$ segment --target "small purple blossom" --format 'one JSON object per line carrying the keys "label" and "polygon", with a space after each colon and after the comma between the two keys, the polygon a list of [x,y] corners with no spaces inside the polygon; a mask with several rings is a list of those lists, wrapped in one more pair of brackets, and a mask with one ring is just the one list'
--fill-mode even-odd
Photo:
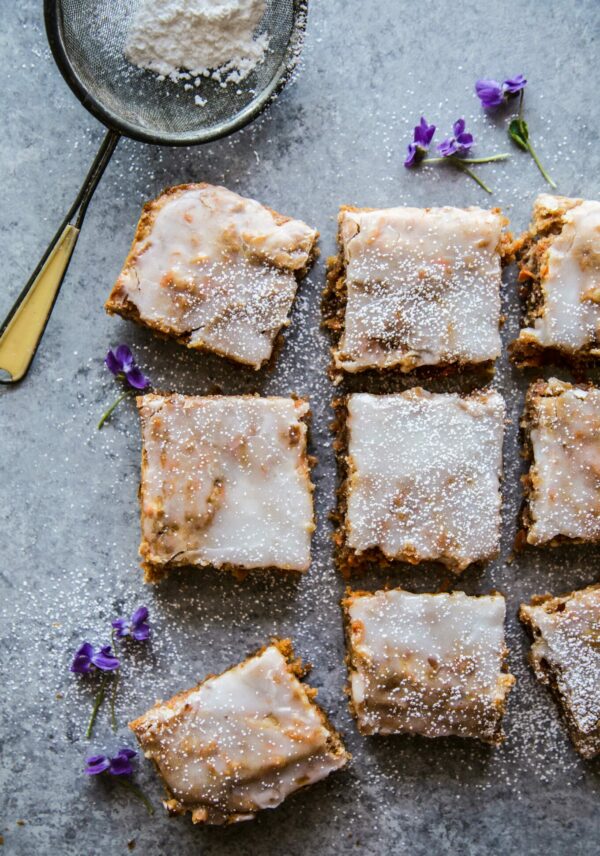
{"label": "small purple blossom", "polygon": [[520,74],[512,78],[506,79],[503,83],[503,88],[504,92],[510,95],[515,95],[525,88],[527,81],[523,74]]}
{"label": "small purple blossom", "polygon": [[121,376],[125,379],[129,386],[135,389],[142,390],[146,389],[150,384],[150,380],[145,376],[136,364],[131,351],[127,345],[123,344],[118,346],[115,350],[109,349],[105,358],[105,363],[110,372],[117,377]]}
{"label": "small purple blossom", "polygon": [[503,103],[504,97],[502,86],[499,82],[492,79],[481,79],[476,81],[475,88],[476,93],[484,108],[488,109],[496,107]]}
{"label": "small purple blossom", "polygon": [[418,125],[414,127],[413,136],[413,140],[408,146],[407,151],[407,155],[404,162],[404,166],[409,168],[417,164],[427,152],[436,129],[436,125],[429,125],[424,117],[422,116]]}
{"label": "small purple blossom", "polygon": [[125,618],[120,618],[112,621],[112,626],[116,631],[116,635],[119,639],[130,636],[137,641],[146,641],[150,635],[150,628],[147,622],[149,611],[145,606],[140,606],[132,615],[129,619]]}
{"label": "small purple blossom", "polygon": [[460,118],[453,124],[453,137],[449,138],[438,144],[437,149],[442,157],[449,157],[455,155],[464,155],[469,151],[474,143],[474,137],[469,133],[465,132],[466,123],[464,119]]}
{"label": "small purple blossom", "polygon": [[429,125],[423,115],[420,119],[419,125],[415,126],[413,136],[414,142],[426,148],[430,145],[432,139],[436,129],[436,125]]}
{"label": "small purple blossom", "polygon": [[523,74],[519,74],[512,78],[508,78],[502,83],[492,79],[481,79],[476,81],[475,88],[476,93],[485,109],[492,109],[499,106],[506,101],[508,97],[514,96],[520,92],[525,88],[527,81]]}
{"label": "small purple blossom", "polygon": [[88,674],[98,669],[102,671],[113,671],[118,669],[120,665],[118,658],[112,654],[110,645],[103,646],[97,652],[89,642],[84,642],[76,652],[74,658],[70,667],[70,671],[79,674]]}
{"label": "small purple blossom", "polygon": [[86,761],[85,773],[90,776],[101,774],[105,771],[110,769],[111,763],[110,759],[105,755],[95,755],[87,758]]}
{"label": "small purple blossom", "polygon": [[123,746],[113,758],[103,755],[95,755],[87,758],[85,762],[85,774],[91,776],[97,775],[107,772],[111,775],[118,776],[127,776],[133,773],[132,759],[137,755],[136,751]]}

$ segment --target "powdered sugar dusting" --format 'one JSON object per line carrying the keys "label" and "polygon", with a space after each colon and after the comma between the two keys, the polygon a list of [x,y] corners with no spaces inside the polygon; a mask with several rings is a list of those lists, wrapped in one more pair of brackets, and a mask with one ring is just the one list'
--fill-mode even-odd
{"label": "powdered sugar dusting", "polygon": [[126,57],[135,64],[176,81],[183,80],[199,85],[203,77],[211,77],[224,85],[241,82],[262,61],[269,42],[267,34],[254,35],[265,11],[265,0],[141,0],[129,32],[125,52]]}
{"label": "powdered sugar dusting", "polygon": [[540,603],[534,601],[521,607],[521,617],[530,627],[534,635],[531,653],[536,674],[543,683],[552,685],[571,731],[574,742],[583,756],[591,758],[600,752],[600,586],[593,586],[562,597],[553,598],[548,597]]}
{"label": "powdered sugar dusting", "polygon": [[466,398],[453,394],[430,394],[419,387],[398,395],[353,394],[348,401],[349,471],[345,535],[347,547],[359,556],[375,547],[388,559],[399,559],[413,563],[436,559],[459,573],[473,562],[488,559],[498,551],[500,526],[500,481],[504,410],[504,402],[498,392],[478,393]]}

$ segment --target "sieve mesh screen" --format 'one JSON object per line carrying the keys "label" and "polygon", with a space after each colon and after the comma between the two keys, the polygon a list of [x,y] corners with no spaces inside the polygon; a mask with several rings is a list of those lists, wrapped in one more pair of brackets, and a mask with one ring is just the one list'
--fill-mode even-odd
{"label": "sieve mesh screen", "polygon": [[[185,89],[183,83],[159,78],[156,74],[136,67],[125,58],[124,50],[130,25],[140,0],[57,0],[47,4],[47,17],[60,45],[58,59],[62,69],[84,104],[109,125],[131,136],[159,143],[200,143],[223,136],[253,118],[288,79],[299,57],[306,19],[306,3],[301,0],[266,0],[265,12],[256,33],[267,33],[269,41],[264,59],[240,83],[230,82],[224,88],[215,80],[203,78],[200,88]],[[194,101],[197,94],[207,101],[201,108]]]}

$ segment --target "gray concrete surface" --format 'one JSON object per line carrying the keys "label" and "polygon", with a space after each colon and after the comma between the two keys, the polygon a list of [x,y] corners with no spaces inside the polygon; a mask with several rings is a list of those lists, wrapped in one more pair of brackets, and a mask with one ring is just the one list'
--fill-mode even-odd
{"label": "gray concrete surface", "polygon": [[[328,426],[334,389],[327,378],[328,343],[318,324],[325,258],[334,250],[336,207],[341,203],[376,206],[491,203],[475,184],[445,168],[411,174],[402,167],[405,145],[421,113],[445,130],[462,114],[478,138],[478,154],[510,150],[510,162],[480,168],[517,232],[526,226],[532,198],[546,187],[532,162],[507,141],[504,119],[485,118],[472,91],[476,77],[527,74],[526,112],[539,152],[564,193],[600,197],[598,66],[599,5],[592,0],[423,2],[313,0],[301,74],[264,118],[233,137],[198,149],[174,150],[122,141],[94,199],[64,288],[29,376],[18,388],[0,388],[1,649],[0,772],[2,852],[19,856],[128,853],[159,854],[405,854],[591,854],[598,851],[600,766],[576,758],[548,696],[534,681],[525,662],[527,645],[514,617],[519,601],[539,591],[568,589],[599,579],[598,551],[565,548],[527,553],[509,562],[520,496],[517,427],[527,376],[500,362],[494,383],[506,395],[511,422],[507,430],[503,550],[500,558],[482,571],[470,570],[456,584],[473,593],[498,588],[508,594],[511,665],[519,680],[511,698],[505,746],[495,751],[464,740],[362,739],[353,727],[344,696],[343,638],[338,603],[343,586],[332,565],[328,513],[334,502],[334,462]],[[94,427],[116,386],[101,363],[106,348],[127,341],[157,386],[195,394],[213,390],[308,394],[313,404],[318,520],[312,569],[300,581],[252,578],[241,584],[215,573],[184,573],[156,589],[144,586],[137,564],[139,434],[133,407],[124,404],[104,432]],[[188,819],[167,819],[159,804],[161,786],[147,763],[139,761],[137,777],[158,807],[151,819],[137,803],[82,775],[84,756],[132,742],[124,723],[154,702],[243,657],[274,633],[291,635],[300,654],[314,664],[311,680],[354,756],[349,768],[253,822],[225,830],[193,828]],[[221,183],[317,225],[322,233],[322,258],[303,285],[276,369],[256,374],[154,339],[148,332],[104,315],[102,305],[128,248],[141,205],[167,185],[197,180]],[[0,315],[4,315],[69,204],[102,136],[102,128],[77,102],[55,68],[45,42],[39,2],[5,3],[1,3],[0,254]],[[109,619],[142,603],[149,605],[155,635],[150,647],[124,653],[123,680],[117,704],[120,732],[114,736],[104,712],[92,741],[83,740],[92,691],[67,671],[71,654],[83,638],[102,642]],[[365,586],[394,580],[421,590],[435,590],[445,575],[434,568],[374,575]],[[505,273],[506,343],[518,330],[515,270]]]}

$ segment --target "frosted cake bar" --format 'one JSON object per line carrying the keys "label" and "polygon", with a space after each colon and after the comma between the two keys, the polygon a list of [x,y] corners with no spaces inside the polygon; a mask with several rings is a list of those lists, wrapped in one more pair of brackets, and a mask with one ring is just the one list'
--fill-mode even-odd
{"label": "frosted cake bar", "polygon": [[564,357],[577,361],[600,358],[600,202],[542,194],[534,201],[533,222],[528,233],[522,238],[519,252],[520,278],[525,306],[524,326],[511,348],[515,360],[522,365],[538,365],[548,357]]}
{"label": "frosted cake bar", "polygon": [[275,568],[287,571],[305,571],[309,568],[311,535],[314,528],[311,485],[306,447],[308,401],[287,398],[163,395],[150,394],[138,397],[143,442],[140,498],[142,535],[140,550],[147,581],[155,581],[176,565],[212,566],[241,572],[255,568]]}
{"label": "frosted cake bar", "polygon": [[502,350],[499,331],[501,266],[508,240],[502,231],[505,220],[498,210],[488,211],[477,208],[408,208],[374,209],[342,207],[338,219],[339,256],[330,260],[326,296],[327,324],[340,335],[333,352],[335,369],[350,372],[396,368],[407,373],[417,367],[480,364],[496,360]]}
{"label": "frosted cake bar", "polygon": [[476,738],[495,745],[503,740],[501,724],[508,696],[515,679],[506,670],[505,661],[507,652],[504,639],[505,600],[500,594],[472,597],[460,592],[437,594],[415,594],[399,589],[373,593],[349,592],[343,602],[347,633],[350,706],[362,734],[385,734],[408,733],[432,737],[451,735]]}
{"label": "frosted cake bar", "polygon": [[164,782],[168,795],[165,807],[175,815],[190,812],[194,823],[225,824],[252,819],[259,810],[276,807],[289,795],[300,788],[320,780],[346,764],[349,757],[338,735],[314,700],[316,691],[299,682],[305,671],[294,657],[290,642],[277,641],[241,663],[217,676],[209,677],[196,687],[180,693],[165,703],[159,702],[145,714],[130,724],[147,758],[152,760]]}
{"label": "frosted cake bar", "polygon": [[106,305],[108,313],[122,315],[193,348],[212,352],[258,369],[271,357],[276,336],[288,322],[288,317],[296,292],[298,278],[305,274],[315,257],[318,232],[300,221],[281,215],[253,200],[242,197],[224,188],[203,184],[188,184],[168,189],[155,200],[146,204],[131,249]]}
{"label": "frosted cake bar", "polygon": [[369,562],[398,560],[415,564],[424,561],[438,561],[458,573],[472,563],[489,559],[498,552],[501,500],[499,487],[502,463],[504,404],[502,397],[494,391],[483,391],[464,397],[457,394],[432,394],[418,387],[401,394],[379,395],[353,394],[342,404],[338,419],[342,432],[339,445],[347,453],[342,457],[346,475],[340,494],[342,524],[337,536],[341,568],[346,574]]}
{"label": "frosted cake bar", "polygon": [[556,597],[549,594],[534,597],[529,604],[521,604],[520,618],[533,639],[530,655],[530,660],[537,678],[551,690],[561,711],[576,749],[585,758],[591,758],[600,753],[600,584]]}
{"label": "frosted cake bar", "polygon": [[564,539],[586,542],[600,542],[600,389],[590,386],[577,386],[552,378],[548,381],[538,381],[529,387],[522,424],[525,434],[525,451],[531,462],[530,470],[524,480],[526,501],[523,516],[526,541],[532,545],[555,544]]}

